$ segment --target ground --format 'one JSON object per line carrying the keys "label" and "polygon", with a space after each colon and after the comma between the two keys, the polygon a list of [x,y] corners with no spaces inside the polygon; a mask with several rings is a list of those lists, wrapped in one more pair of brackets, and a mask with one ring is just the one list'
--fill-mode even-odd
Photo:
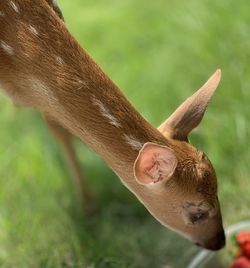
{"label": "ground", "polygon": [[[249,125],[250,77],[250,41],[249,34],[250,14],[248,1],[219,0],[189,1],[159,0],[155,1],[131,0],[91,0],[58,0],[71,32],[118,85],[133,104],[156,127],[176,108],[178,104],[198,88],[218,67],[222,69],[223,76],[221,84],[211,103],[203,122],[191,137],[192,144],[205,151],[212,161],[217,171],[220,197],[225,226],[249,217],[250,193],[249,145],[250,131]],[[128,267],[132,268],[163,267],[183,268],[197,250],[193,245],[172,232],[167,230],[154,220],[136,199],[119,181],[102,160],[78,141],[76,147],[90,185],[96,197],[100,213],[90,218],[83,217],[78,208],[69,175],[57,145],[44,126],[39,114],[28,109],[19,109],[13,106],[6,96],[0,95],[0,265],[5,268],[46,267]]]}

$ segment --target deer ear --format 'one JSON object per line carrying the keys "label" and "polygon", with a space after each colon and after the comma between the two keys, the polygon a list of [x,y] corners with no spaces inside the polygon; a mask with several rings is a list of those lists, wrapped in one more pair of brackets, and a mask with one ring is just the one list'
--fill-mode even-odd
{"label": "deer ear", "polygon": [[160,182],[164,180],[168,180],[173,174],[177,165],[177,159],[173,151],[169,148],[165,146],[158,145],[154,143],[146,143],[141,149],[137,158],[134,164],[134,174],[136,179],[138,183],[145,185],[156,183]]}
{"label": "deer ear", "polygon": [[158,129],[161,132],[167,137],[179,140],[183,140],[188,141],[188,135],[194,128],[198,126],[202,119],[210,100],[219,84],[221,77],[221,71],[218,69],[201,88],[179,106],[176,110]]}

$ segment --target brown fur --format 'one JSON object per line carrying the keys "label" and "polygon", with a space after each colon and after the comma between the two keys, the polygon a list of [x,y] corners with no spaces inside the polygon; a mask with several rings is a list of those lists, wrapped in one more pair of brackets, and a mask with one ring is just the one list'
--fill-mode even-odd
{"label": "brown fur", "polygon": [[[186,142],[188,134],[193,126],[198,124],[201,119],[199,116],[196,123],[184,128],[180,128],[183,124],[178,120],[180,112],[160,127],[159,131],[148,123],[132,106],[117,87],[103,72],[100,68],[79,45],[65,27],[60,10],[54,7],[49,0],[13,0],[19,9],[18,13],[9,5],[10,1],[2,0],[0,4],[0,11],[4,12],[6,16],[0,18],[0,40],[13,47],[13,55],[9,55],[5,50],[0,47],[0,85],[15,103],[36,108],[48,118],[53,120],[91,146],[97,153],[101,155],[126,185],[161,223],[181,233],[185,236],[207,248],[216,249],[221,248],[223,237],[223,229],[217,197],[216,175],[209,160],[202,158],[200,153],[192,146]],[[168,182],[158,185],[148,187],[137,183],[134,176],[133,166],[139,151],[130,146],[124,139],[125,134],[130,135],[143,144],[148,142],[171,147],[179,161],[173,177]],[[198,207],[202,204],[213,207],[214,214],[206,221],[198,226],[190,226],[183,219],[184,202],[191,203]],[[92,100],[93,96],[98,98],[115,118],[122,124],[119,128],[109,123]],[[31,33],[29,27],[30,25],[36,28],[38,34]],[[73,160],[73,169],[78,170],[77,164]],[[63,64],[57,61],[57,57],[63,58]],[[67,135],[62,138],[63,143],[67,143]],[[203,115],[206,106],[202,105],[201,115]],[[78,81],[83,80],[84,84]]]}

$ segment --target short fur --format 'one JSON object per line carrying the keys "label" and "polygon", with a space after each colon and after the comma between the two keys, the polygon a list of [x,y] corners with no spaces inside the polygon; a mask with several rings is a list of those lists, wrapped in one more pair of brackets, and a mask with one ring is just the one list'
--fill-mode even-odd
{"label": "short fur", "polygon": [[[215,73],[206,87],[201,89],[200,93],[186,102],[157,130],[142,117],[127,100],[118,88],[104,73],[100,68],[80,46],[67,30],[63,21],[62,13],[54,2],[49,0],[0,0],[0,41],[9,46],[13,53],[7,53],[6,48],[0,46],[0,85],[3,89],[15,103],[35,108],[44,114],[52,130],[62,143],[64,149],[69,156],[69,163],[80,185],[81,178],[78,165],[68,138],[67,130],[77,136],[100,154],[126,185],[155,217],[163,224],[175,230],[191,240],[207,248],[218,249],[223,246],[224,234],[217,194],[216,176],[213,167],[206,157],[201,157],[201,153],[187,142],[187,136],[194,126],[200,122],[212,93],[207,97],[209,86],[214,91],[219,82],[220,72]],[[166,146],[172,149],[178,162],[172,177],[165,182],[147,186],[139,184],[134,177],[134,164],[143,144],[148,142],[153,143],[157,151],[157,146]],[[198,225],[193,225],[189,218],[195,207],[200,209],[200,204],[205,204],[207,218]],[[193,203],[192,212],[188,211],[189,207],[185,203]],[[119,122],[119,126],[109,123],[111,119]],[[10,5],[11,1],[18,7],[18,12]],[[93,95],[99,103],[99,107],[93,101]],[[109,112],[112,116],[103,116],[104,112]],[[195,122],[191,121],[195,117]]]}

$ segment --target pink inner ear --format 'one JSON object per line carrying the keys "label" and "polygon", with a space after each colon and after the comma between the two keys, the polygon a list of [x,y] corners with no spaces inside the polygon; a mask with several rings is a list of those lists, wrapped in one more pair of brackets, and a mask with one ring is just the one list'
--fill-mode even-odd
{"label": "pink inner ear", "polygon": [[134,170],[135,176],[138,182],[142,184],[156,183],[171,177],[175,169],[177,164],[177,160],[172,150],[166,146],[162,146],[152,143],[146,143],[141,150],[135,162],[134,166]]}

